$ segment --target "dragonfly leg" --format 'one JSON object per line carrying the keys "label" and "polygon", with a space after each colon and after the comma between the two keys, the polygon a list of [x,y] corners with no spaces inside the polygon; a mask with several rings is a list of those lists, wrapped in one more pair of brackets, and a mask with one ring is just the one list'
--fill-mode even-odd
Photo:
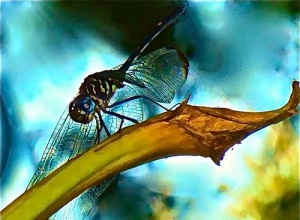
{"label": "dragonfly leg", "polygon": [[176,104],[169,109],[170,110],[174,109],[175,107],[180,105],[182,103],[178,103]]}
{"label": "dragonfly leg", "polygon": [[111,108],[116,106],[127,102],[130,101],[141,98],[145,99],[153,103],[167,111],[169,111],[169,109],[168,109],[159,103],[154,101],[149,98],[145,96],[139,95],[135,96],[133,96],[131,97],[118,102],[116,102],[111,105],[107,106],[107,108]]}
{"label": "dragonfly leg", "polygon": [[120,125],[118,129],[118,131],[119,133],[122,128],[124,122],[124,118],[122,118],[121,121]]}
{"label": "dragonfly leg", "polygon": [[100,133],[102,129],[103,127],[106,133],[108,137],[109,135],[110,137],[110,133],[107,127],[102,118],[100,113],[98,111],[97,114],[95,114],[97,129],[97,134],[95,139],[94,144],[96,144],[100,142]]}
{"label": "dragonfly leg", "polygon": [[105,110],[102,110],[103,112],[107,114],[112,115],[121,119],[121,124],[120,122],[119,130],[121,129],[124,121],[124,119],[130,121],[134,123],[140,123],[135,119],[131,118],[117,113]]}

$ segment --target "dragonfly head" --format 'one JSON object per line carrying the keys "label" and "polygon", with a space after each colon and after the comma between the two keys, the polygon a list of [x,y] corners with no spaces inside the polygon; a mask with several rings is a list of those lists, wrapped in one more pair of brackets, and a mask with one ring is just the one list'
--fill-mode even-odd
{"label": "dragonfly head", "polygon": [[96,108],[96,105],[94,100],[90,97],[86,95],[79,95],[70,103],[69,108],[69,114],[71,118],[75,121],[80,123],[87,124],[91,122],[93,120]]}

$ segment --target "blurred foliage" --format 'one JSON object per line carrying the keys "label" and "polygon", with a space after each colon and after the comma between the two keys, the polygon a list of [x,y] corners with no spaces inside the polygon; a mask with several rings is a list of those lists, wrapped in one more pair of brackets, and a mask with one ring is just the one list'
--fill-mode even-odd
{"label": "blurred foliage", "polygon": [[247,217],[247,219],[271,219],[278,220],[285,219],[294,220],[299,219],[299,151],[298,146],[299,137],[293,128],[289,120],[287,120],[279,124],[272,126],[270,131],[265,141],[265,147],[262,151],[259,158],[246,158],[246,162],[252,174],[252,181],[241,190],[234,192],[234,197],[237,202],[229,207],[231,214],[239,219]]}
{"label": "blurred foliage", "polygon": [[154,198],[151,205],[153,212],[149,219],[154,220],[165,220],[178,219],[178,214],[179,216],[178,210],[168,207],[168,203],[166,197],[164,196],[160,196],[162,197],[158,197]]}
{"label": "blurred foliage", "polygon": [[292,14],[295,15],[299,14],[300,12],[300,6],[299,1],[291,0],[277,0],[273,1],[254,1],[255,4],[261,6],[268,7],[272,7],[278,10],[283,10],[287,11]]}
{"label": "blurred foliage", "polygon": [[141,220],[147,219],[152,220],[157,220],[180,219],[190,212],[190,207],[192,200],[191,198],[180,197],[172,195],[172,190],[171,183],[161,184],[158,179],[160,192],[156,192],[150,189],[146,186],[133,178],[120,174],[117,179],[99,198],[99,211],[93,219],[96,220],[106,218],[104,217],[115,219],[132,220],[130,219]]}
{"label": "blurred foliage", "polygon": [[[49,7],[53,7],[58,11],[57,15],[61,15],[61,19],[72,19],[74,24],[84,27],[86,31],[105,38],[105,39],[114,43],[120,40],[124,49],[130,52],[134,51],[148,35],[152,32],[155,25],[163,19],[176,8],[176,6],[181,4],[181,2],[175,1],[99,1],[91,1],[87,4],[80,1],[63,1],[49,4]],[[144,52],[146,54],[158,48],[168,45],[172,42],[174,29],[174,24],[162,32],[159,37],[152,42]],[[117,28],[123,36],[118,36],[112,29]]]}

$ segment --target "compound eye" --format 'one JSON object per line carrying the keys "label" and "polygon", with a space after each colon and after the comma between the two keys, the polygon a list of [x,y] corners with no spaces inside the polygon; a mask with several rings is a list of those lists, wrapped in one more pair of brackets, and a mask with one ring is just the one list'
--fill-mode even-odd
{"label": "compound eye", "polygon": [[93,120],[96,108],[96,106],[95,102],[91,97],[84,95],[79,95],[70,103],[69,108],[69,114],[71,118],[75,121],[80,123],[87,124]]}

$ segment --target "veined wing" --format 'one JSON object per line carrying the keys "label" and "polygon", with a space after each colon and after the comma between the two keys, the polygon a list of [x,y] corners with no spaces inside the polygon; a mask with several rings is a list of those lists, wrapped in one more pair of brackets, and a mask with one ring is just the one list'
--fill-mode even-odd
{"label": "veined wing", "polygon": [[51,172],[63,164],[71,158],[93,146],[94,141],[96,133],[96,127],[95,123],[91,123],[87,125],[81,124],[75,122],[69,117],[67,108],[63,113],[58,122],[47,144],[39,164],[36,172],[32,178],[27,188],[28,189],[33,185],[38,182],[46,176]]}
{"label": "veined wing", "polygon": [[[143,104],[140,99],[135,99],[121,104],[108,109],[109,111],[117,113],[121,115],[129,117],[138,121],[139,122],[143,121],[143,119],[145,116],[143,105]],[[111,115],[105,114],[103,114],[103,118],[111,134],[117,132],[119,129],[126,127],[133,124],[133,122],[126,120],[124,120],[124,121],[121,128],[120,128],[121,120],[120,118]],[[131,97],[139,95],[135,89],[133,89],[131,85],[124,84],[126,85],[122,88],[116,91],[114,95],[110,101],[110,105],[127,99]]]}
{"label": "veined wing", "polygon": [[[84,152],[93,146],[97,131],[95,120],[88,124],[81,124],[73,121],[68,114],[68,108],[66,108],[59,120],[47,144],[37,169],[27,188],[28,189],[41,180],[53,171],[75,156]],[[84,219],[90,212],[97,199],[108,187],[115,178],[112,178],[90,188],[74,199],[53,215],[52,215],[50,219]]]}
{"label": "veined wing", "polygon": [[76,220],[89,219],[93,217],[92,212],[93,214],[95,213],[91,210],[98,208],[94,206],[97,204],[97,200],[102,193],[108,188],[110,184],[114,181],[115,177],[112,178],[108,180],[105,180],[99,184],[92,187],[85,191],[77,197],[75,198],[50,217],[51,220]]}
{"label": "veined wing", "polygon": [[132,64],[126,73],[125,77],[125,81],[131,83],[131,86],[136,90],[138,94],[146,96],[154,101],[165,103],[170,103],[173,99],[175,94],[182,86],[186,80],[188,72],[189,67],[189,63],[184,53],[177,49],[173,48],[169,48],[165,47],[155,51],[136,60]]}

